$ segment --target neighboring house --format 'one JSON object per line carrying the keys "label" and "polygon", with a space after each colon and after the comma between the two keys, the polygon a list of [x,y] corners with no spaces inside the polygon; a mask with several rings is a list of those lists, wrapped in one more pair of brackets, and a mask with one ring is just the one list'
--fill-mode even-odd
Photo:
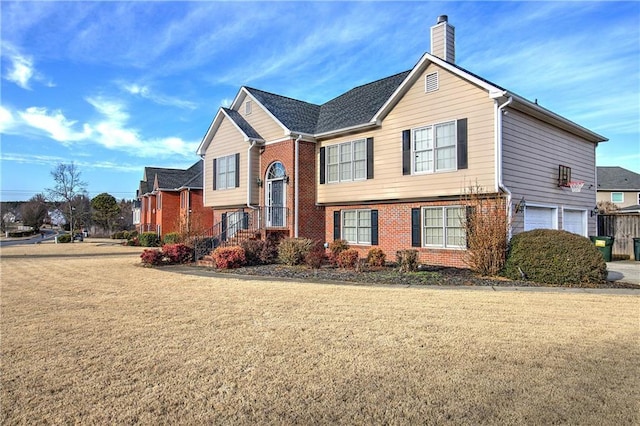
{"label": "neighboring house", "polygon": [[597,202],[610,202],[618,207],[620,212],[637,212],[640,208],[640,174],[628,170],[621,167],[597,167]]}
{"label": "neighboring house", "polygon": [[155,232],[161,236],[171,232],[178,232],[190,234],[201,233],[210,229],[213,224],[213,218],[212,209],[204,207],[202,200],[202,162],[198,161],[187,170],[145,167],[143,178],[138,189],[139,211],[134,210],[134,215],[139,217],[135,228],[140,232]]}
{"label": "neighboring house", "polygon": [[[505,202],[511,222],[510,234],[536,228],[564,229],[586,236],[595,233],[595,218],[590,215],[596,201],[595,148],[608,139],[455,65],[454,29],[443,15],[431,30],[431,53],[425,53],[413,69],[357,87],[321,105],[314,104],[243,86],[229,108],[220,108],[196,152],[203,158],[204,205],[214,209],[215,222],[221,224],[223,240],[234,224],[257,229],[293,237],[305,237],[327,242],[344,238],[364,256],[371,247],[380,247],[391,260],[399,249],[418,248],[421,262],[440,265],[465,266],[465,195],[471,187],[481,187],[483,192]],[[581,192],[571,192],[569,181],[584,181]]]}

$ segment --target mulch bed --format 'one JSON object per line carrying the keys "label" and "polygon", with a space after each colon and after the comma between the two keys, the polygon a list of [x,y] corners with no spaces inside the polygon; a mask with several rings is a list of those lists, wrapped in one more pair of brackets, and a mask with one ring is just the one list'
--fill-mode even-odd
{"label": "mulch bed", "polygon": [[[249,276],[278,278],[308,281],[347,282],[366,284],[411,285],[452,286],[535,287],[581,287],[573,285],[563,286],[537,283],[528,281],[516,281],[500,278],[481,277],[466,269],[433,266],[423,267],[420,271],[409,273],[401,273],[396,268],[388,267],[373,269],[369,268],[362,271],[348,270],[327,266],[315,270],[305,266],[289,266],[278,264],[269,265],[251,266],[227,270],[216,270],[216,272]],[[611,288],[640,289],[640,286],[634,284],[615,281],[608,281],[592,288]]]}

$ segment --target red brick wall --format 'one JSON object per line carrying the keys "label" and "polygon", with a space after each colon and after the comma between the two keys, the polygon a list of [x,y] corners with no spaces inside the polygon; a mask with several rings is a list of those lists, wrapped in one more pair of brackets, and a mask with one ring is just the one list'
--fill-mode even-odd
{"label": "red brick wall", "polygon": [[425,264],[467,268],[465,261],[466,250],[456,249],[446,249],[411,247],[411,209],[420,207],[431,206],[462,205],[462,201],[432,201],[430,202],[400,203],[394,204],[373,204],[346,206],[332,206],[326,208],[326,226],[325,237],[327,242],[333,241],[333,215],[335,210],[364,209],[378,209],[378,224],[379,246],[350,245],[351,247],[358,250],[361,257],[366,257],[369,250],[373,247],[377,247],[383,250],[389,261],[395,261],[397,250],[416,249],[419,253],[419,261]]}
{"label": "red brick wall", "polygon": [[161,191],[161,208],[157,210],[156,222],[161,226],[161,237],[172,232],[179,232],[180,196],[180,192],[167,192]]}
{"label": "red brick wall", "polygon": [[214,225],[214,218],[213,209],[209,207],[205,207],[203,201],[203,190],[190,190],[190,202],[192,223],[197,226],[208,230]]}

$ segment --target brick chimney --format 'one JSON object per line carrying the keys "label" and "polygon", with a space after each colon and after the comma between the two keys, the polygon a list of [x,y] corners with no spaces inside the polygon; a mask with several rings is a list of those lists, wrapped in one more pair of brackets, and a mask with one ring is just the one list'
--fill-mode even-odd
{"label": "brick chimney", "polygon": [[455,28],[449,24],[447,15],[440,15],[437,19],[437,23],[431,27],[431,54],[444,60],[451,63],[455,63]]}

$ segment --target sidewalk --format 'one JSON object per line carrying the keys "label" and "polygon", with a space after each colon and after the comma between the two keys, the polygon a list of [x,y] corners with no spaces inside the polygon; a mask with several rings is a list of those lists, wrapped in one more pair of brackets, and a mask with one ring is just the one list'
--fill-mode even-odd
{"label": "sidewalk", "polygon": [[624,261],[607,262],[607,268],[608,272],[607,281],[620,281],[640,285],[640,261],[628,260],[622,260]]}

